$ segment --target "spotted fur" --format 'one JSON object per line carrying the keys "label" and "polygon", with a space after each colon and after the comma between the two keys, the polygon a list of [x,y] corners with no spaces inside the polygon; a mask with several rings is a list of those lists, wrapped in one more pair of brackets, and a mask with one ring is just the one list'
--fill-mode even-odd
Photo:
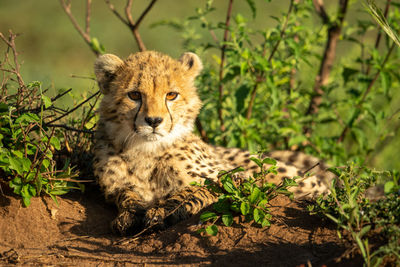
{"label": "spotted fur", "polygon": [[[138,230],[155,222],[161,225],[173,224],[196,213],[217,200],[209,191],[190,186],[190,182],[203,182],[205,178],[216,180],[220,170],[229,170],[242,165],[247,169],[246,177],[259,170],[257,165],[249,159],[251,155],[247,151],[212,146],[205,143],[192,133],[194,121],[202,105],[194,85],[194,80],[203,67],[199,57],[192,53],[185,53],[178,61],[157,52],[150,51],[132,54],[124,61],[113,55],[108,54],[100,56],[95,63],[95,72],[103,97],[100,107],[100,117],[96,137],[94,167],[98,182],[108,200],[115,202],[119,210],[119,214],[112,224],[114,230],[122,234]],[[278,184],[283,178],[301,175],[319,160],[297,152],[279,151],[267,155],[278,159],[278,175],[269,174],[265,179]],[[327,192],[327,183],[330,178],[323,171],[323,165],[314,170],[317,174],[303,180],[294,191],[296,197],[310,197]]]}

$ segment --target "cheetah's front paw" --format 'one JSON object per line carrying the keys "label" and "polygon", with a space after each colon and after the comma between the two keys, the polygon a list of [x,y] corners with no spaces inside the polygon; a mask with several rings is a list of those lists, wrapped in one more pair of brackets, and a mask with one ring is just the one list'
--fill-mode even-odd
{"label": "cheetah's front paw", "polygon": [[148,210],[147,211],[145,215],[144,220],[145,227],[151,227],[153,226],[159,229],[165,229],[166,227],[165,223],[165,219],[167,216],[167,214],[166,209],[162,208],[152,208]]}
{"label": "cheetah's front paw", "polygon": [[116,218],[112,221],[111,226],[112,230],[114,233],[118,233],[122,235],[126,235],[131,232],[135,232],[135,229],[135,228],[139,228],[136,230],[140,230],[139,219],[134,212],[127,210],[123,210],[125,211],[120,212]]}

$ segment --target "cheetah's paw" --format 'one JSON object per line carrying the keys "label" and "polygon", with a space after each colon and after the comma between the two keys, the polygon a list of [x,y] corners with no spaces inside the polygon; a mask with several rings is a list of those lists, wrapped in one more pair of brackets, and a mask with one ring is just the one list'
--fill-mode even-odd
{"label": "cheetah's paw", "polygon": [[153,227],[153,226],[159,229],[163,229],[166,227],[165,222],[165,218],[167,217],[167,213],[165,209],[163,208],[152,208],[148,210],[147,211],[144,217],[144,221],[145,227]]}
{"label": "cheetah's paw", "polygon": [[138,225],[138,219],[134,212],[127,210],[123,210],[125,211],[120,212],[116,218],[111,222],[111,228],[114,233],[118,233],[123,236],[134,230],[133,228]]}

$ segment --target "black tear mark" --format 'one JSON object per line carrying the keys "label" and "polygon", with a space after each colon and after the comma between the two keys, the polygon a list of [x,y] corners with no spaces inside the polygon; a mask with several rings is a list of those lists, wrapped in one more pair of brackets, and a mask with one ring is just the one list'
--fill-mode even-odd
{"label": "black tear mark", "polygon": [[194,62],[193,58],[190,58],[189,62],[188,63],[189,68],[190,70],[193,66]]}

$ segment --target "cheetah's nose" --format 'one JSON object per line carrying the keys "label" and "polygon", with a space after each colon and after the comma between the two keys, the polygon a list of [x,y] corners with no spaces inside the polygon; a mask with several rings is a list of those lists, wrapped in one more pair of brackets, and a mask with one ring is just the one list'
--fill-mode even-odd
{"label": "cheetah's nose", "polygon": [[152,127],[155,128],[159,125],[160,125],[163,120],[163,118],[159,117],[145,117],[145,121]]}

